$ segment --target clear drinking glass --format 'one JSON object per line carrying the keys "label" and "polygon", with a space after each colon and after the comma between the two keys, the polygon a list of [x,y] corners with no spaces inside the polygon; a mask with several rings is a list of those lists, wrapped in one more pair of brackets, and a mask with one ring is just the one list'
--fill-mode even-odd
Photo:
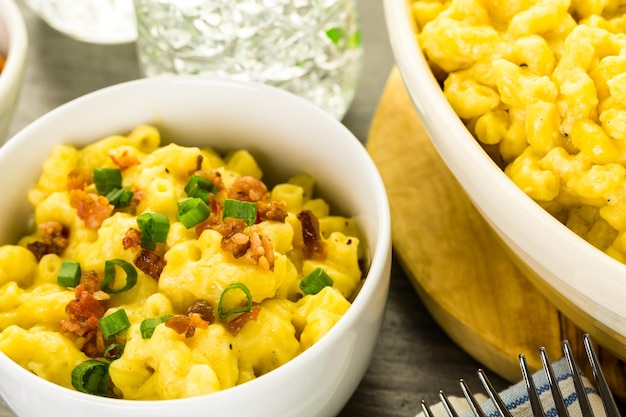
{"label": "clear drinking glass", "polygon": [[105,44],[115,44],[132,42],[136,40],[137,34],[133,0],[24,0],[28,7],[53,28],[73,38],[87,42]]}
{"label": "clear drinking glass", "polygon": [[147,77],[176,74],[196,74],[259,82],[276,86],[296,94],[314,103],[339,119],[343,117],[353,98],[361,74],[362,50],[358,25],[356,0],[134,0],[137,19],[137,47],[140,70]]}

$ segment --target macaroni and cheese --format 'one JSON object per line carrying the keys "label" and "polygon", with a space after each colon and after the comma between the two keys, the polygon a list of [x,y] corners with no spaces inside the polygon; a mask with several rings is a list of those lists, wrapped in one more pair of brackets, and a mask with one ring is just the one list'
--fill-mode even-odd
{"label": "macaroni and cheese", "polygon": [[435,75],[441,83],[446,98],[474,136],[517,186],[580,236],[618,260],[626,262],[626,24],[624,3],[614,0],[518,0],[506,1],[484,0],[416,0],[412,4],[420,45]]}
{"label": "macaroni and cheese", "polygon": [[162,145],[158,129],[143,124],[128,134],[109,136],[81,149],[68,145],[56,146],[43,167],[42,175],[28,196],[34,208],[35,231],[23,237],[17,244],[0,246],[0,350],[24,368],[56,384],[97,395],[136,400],[173,399],[207,394],[250,381],[288,362],[320,339],[345,314],[363,279],[360,265],[363,255],[356,223],[350,218],[331,214],[327,202],[314,196],[314,179],[303,172],[270,189],[261,180],[263,174],[252,154],[239,149],[223,156],[208,148],[185,147],[174,144]]}

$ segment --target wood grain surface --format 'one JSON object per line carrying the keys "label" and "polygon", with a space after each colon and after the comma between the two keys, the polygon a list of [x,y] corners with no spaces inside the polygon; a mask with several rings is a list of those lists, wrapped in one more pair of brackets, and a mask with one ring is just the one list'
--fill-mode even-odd
{"label": "wood grain surface", "polygon": [[[520,374],[518,355],[524,352],[533,370],[541,367],[538,351],[539,347],[545,347],[551,359],[562,358],[561,340],[568,339],[583,370],[591,376],[582,342],[582,331],[563,315],[516,267],[501,245],[499,240],[469,200],[432,145],[413,107],[398,70],[394,68],[390,74],[371,126],[367,147],[380,171],[387,188],[392,214],[392,239],[398,259],[430,313],[451,338],[471,355],[511,382],[519,380]],[[604,348],[597,346],[608,379],[617,397],[626,398],[625,365]]]}

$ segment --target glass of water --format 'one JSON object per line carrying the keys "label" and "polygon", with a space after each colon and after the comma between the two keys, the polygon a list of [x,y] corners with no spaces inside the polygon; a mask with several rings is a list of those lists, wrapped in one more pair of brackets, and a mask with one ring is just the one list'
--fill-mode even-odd
{"label": "glass of water", "polygon": [[109,44],[129,43],[136,40],[137,34],[133,0],[24,0],[28,7],[53,28],[75,39],[92,43]]}
{"label": "glass of water", "polygon": [[354,96],[361,72],[362,49],[358,24],[356,0],[134,0],[137,19],[137,47],[140,70],[147,77],[178,74],[208,75],[239,80],[259,82],[279,87],[298,95],[317,105],[339,119],[343,118]]}

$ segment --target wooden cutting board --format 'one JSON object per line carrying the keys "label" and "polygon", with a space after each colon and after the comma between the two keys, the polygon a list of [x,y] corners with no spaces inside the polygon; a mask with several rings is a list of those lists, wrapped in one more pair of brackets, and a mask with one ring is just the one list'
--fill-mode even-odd
{"label": "wooden cutting board", "polygon": [[[502,248],[498,239],[469,200],[432,145],[411,102],[398,70],[394,68],[389,77],[370,128],[367,147],[382,176],[387,189],[392,214],[392,237],[395,254],[427,308],[444,331],[461,347],[480,362],[510,382],[521,380],[518,355],[523,352],[533,370],[541,368],[538,349],[544,345],[552,361],[562,357],[561,340],[568,339],[584,372],[591,376],[582,341],[583,332],[555,308],[552,303],[535,288],[516,267]],[[626,364],[598,345],[605,375],[617,397],[626,399]]]}

